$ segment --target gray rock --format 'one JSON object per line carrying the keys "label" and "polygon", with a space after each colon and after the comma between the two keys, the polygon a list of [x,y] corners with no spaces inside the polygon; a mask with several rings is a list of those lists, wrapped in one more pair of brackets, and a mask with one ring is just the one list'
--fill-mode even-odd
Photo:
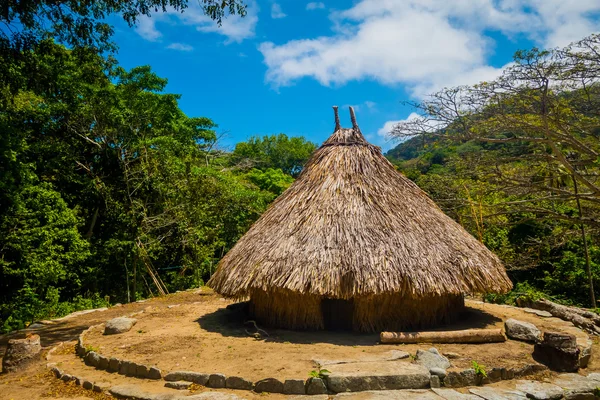
{"label": "gray rock", "polygon": [[310,395],[327,394],[327,388],[324,381],[320,378],[312,377],[313,378],[309,378],[306,384],[306,394]]}
{"label": "gray rock", "polygon": [[207,386],[206,385],[209,379],[209,374],[206,374],[188,371],[175,371],[168,374],[164,376],[164,381],[187,381],[195,383],[203,386]]}
{"label": "gray rock", "polygon": [[71,382],[69,381],[74,380],[74,377],[72,375],[68,374],[63,374],[60,379],[65,382]]}
{"label": "gray rock", "polygon": [[470,394],[466,394],[458,392],[452,389],[445,389],[431,388],[437,395],[446,400],[481,400],[481,397]]}
{"label": "gray rock", "polygon": [[230,389],[243,390],[252,390],[253,388],[253,382],[250,381],[243,378],[234,376],[231,376],[226,378],[225,383],[225,387]]}
{"label": "gray rock", "polygon": [[570,373],[566,374],[561,374],[552,381],[552,383],[564,389],[565,393],[565,397],[576,398],[580,395],[582,396],[594,393],[594,390],[599,386],[598,381],[593,380],[574,373]]}
{"label": "gray rock", "polygon": [[215,388],[223,388],[225,387],[226,379],[225,375],[217,373],[209,375],[208,383],[208,387]]}
{"label": "gray rock", "polygon": [[149,368],[145,365],[139,365],[138,363],[136,370],[135,376],[139,378],[147,378],[149,373]]}
{"label": "gray rock", "polygon": [[99,355],[98,359],[98,363],[97,368],[101,370],[105,370],[108,369],[109,363],[109,359],[106,357],[102,355]]}
{"label": "gray rock", "polygon": [[150,367],[148,375],[148,378],[151,379],[157,380],[162,378],[162,374],[161,370],[156,367]]}
{"label": "gray rock", "polygon": [[547,318],[552,317],[552,314],[550,312],[546,311],[529,308],[525,307],[527,308],[522,308],[522,311],[533,314],[538,315],[538,316]]}
{"label": "gray rock", "polygon": [[440,355],[435,348],[433,348],[427,351],[417,350],[415,361],[417,364],[422,365],[428,369],[434,368],[438,368],[447,369],[451,367],[451,363],[449,361],[446,357]]}
{"label": "gray rock", "polygon": [[120,364],[119,373],[119,374],[123,375],[127,375],[130,367],[128,366],[133,363],[132,362],[127,360],[121,360]]}
{"label": "gray rock", "polygon": [[85,357],[85,361],[86,365],[92,366],[94,367],[98,367],[100,360],[100,355],[93,351],[89,351]]}
{"label": "gray rock", "polygon": [[528,398],[538,400],[557,400],[563,398],[563,389],[558,386],[553,384],[535,381],[527,380],[521,380],[517,382],[516,389],[525,393]]}
{"label": "gray rock", "polygon": [[82,386],[82,385],[84,381],[84,379],[80,377],[74,377],[75,384],[78,386]]}
{"label": "gray rock", "polygon": [[526,393],[515,390],[506,390],[498,388],[484,387],[480,388],[475,388],[469,389],[470,392],[486,400],[526,400],[527,398]]}
{"label": "gray rock", "polygon": [[586,368],[588,365],[591,358],[592,352],[592,348],[593,342],[589,339],[587,339],[584,345],[578,345],[578,346],[580,350],[579,367],[582,368]]}
{"label": "gray rock", "polygon": [[429,370],[430,374],[434,375],[438,377],[443,380],[446,377],[447,373],[445,369],[441,368],[434,367]]}
{"label": "gray rock", "polygon": [[137,320],[133,318],[122,317],[118,317],[110,320],[106,322],[104,331],[104,335],[118,334],[122,333],[127,332],[137,323]]}
{"label": "gray rock", "polygon": [[600,373],[591,373],[587,375],[587,378],[592,380],[600,382]]}
{"label": "gray rock", "polygon": [[520,321],[512,318],[505,321],[505,325],[506,333],[509,338],[529,342],[538,342],[540,339],[541,333],[539,329],[533,324],[528,322]]}
{"label": "gray rock", "polygon": [[109,359],[109,365],[107,369],[110,372],[119,372],[120,368],[121,361],[120,360],[113,357]]}
{"label": "gray rock", "polygon": [[164,386],[168,388],[170,388],[178,390],[185,390],[189,389],[192,384],[191,382],[183,381],[176,381],[174,382],[166,382]]}
{"label": "gray rock", "polygon": [[534,346],[533,358],[537,361],[547,366],[554,371],[565,372],[576,372],[579,368],[579,364],[580,350],[577,345],[575,336],[571,334],[567,334],[558,332],[544,332],[542,342]]}
{"label": "gray rock", "polygon": [[119,386],[114,386],[109,389],[108,392],[115,397],[121,399],[151,400],[159,400],[157,399],[166,400],[174,400],[180,397],[173,394],[158,394],[158,395],[145,392],[136,385],[117,385]]}
{"label": "gray rock", "polygon": [[429,387],[430,381],[430,375],[428,369],[420,365],[403,362],[369,362],[367,363],[357,363],[334,365],[329,368],[331,372],[326,378],[327,385],[330,390],[337,393],[351,391],[387,390],[408,389],[419,389]]}
{"label": "gray rock", "polygon": [[433,388],[440,388],[441,386],[441,382],[440,377],[435,375],[431,375],[430,380],[430,387]]}
{"label": "gray rock", "polygon": [[86,353],[86,350],[84,344],[82,335],[79,335],[76,347],[76,354],[81,357],[84,357]]}
{"label": "gray rock", "polygon": [[93,389],[93,383],[89,381],[84,380],[82,384],[82,386],[84,389],[91,390]]}
{"label": "gray rock", "polygon": [[[523,377],[540,373],[540,372],[544,372],[548,370],[548,367],[544,365],[538,364],[528,364],[518,369],[513,369],[512,372],[512,377]],[[510,371],[509,374],[511,373]]]}
{"label": "gray rock", "polygon": [[305,383],[303,380],[297,379],[289,379],[284,381],[283,392],[285,394],[306,394]]}
{"label": "gray rock", "polygon": [[473,386],[479,384],[479,378],[476,373],[473,369],[469,369],[461,371],[453,371],[449,372],[444,380],[444,385],[448,387],[458,387]]}
{"label": "gray rock", "polygon": [[382,390],[380,391],[369,391],[357,393],[341,393],[336,395],[335,399],[354,400],[440,400],[439,396],[431,391],[425,390]]}
{"label": "gray rock", "polygon": [[12,339],[8,340],[7,348],[2,360],[2,369],[4,373],[15,372],[24,369],[32,363],[39,360],[41,357],[41,352],[40,335],[33,335],[23,339]]}
{"label": "gray rock", "polygon": [[275,378],[267,378],[256,382],[255,387],[255,391],[259,393],[265,392],[274,393],[283,393],[283,383]]}
{"label": "gray rock", "polygon": [[565,393],[565,395],[564,399],[567,400],[597,400],[597,398],[594,394],[590,393],[581,394]]}
{"label": "gray rock", "polygon": [[[190,396],[181,397],[177,397],[173,400],[243,400],[245,399],[234,394],[224,393],[220,392],[216,392],[205,392],[197,394]],[[163,400],[161,399],[155,399],[158,400]]]}

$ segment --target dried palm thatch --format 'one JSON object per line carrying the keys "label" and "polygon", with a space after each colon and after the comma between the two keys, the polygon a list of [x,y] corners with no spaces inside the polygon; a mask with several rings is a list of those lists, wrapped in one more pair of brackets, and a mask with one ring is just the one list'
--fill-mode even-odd
{"label": "dried palm thatch", "polygon": [[320,305],[322,299],[344,299],[353,303],[353,325],[355,329],[365,331],[429,326],[448,320],[463,304],[461,296],[465,293],[507,292],[512,286],[499,259],[458,224],[443,213],[423,191],[394,168],[381,153],[379,148],[368,143],[362,134],[350,109],[353,129],[341,128],[335,107],[336,127],[334,132],[313,155],[294,184],[279,197],[221,261],[208,285],[224,296],[241,299],[250,297],[253,313],[270,325],[297,328],[321,328],[325,326]]}

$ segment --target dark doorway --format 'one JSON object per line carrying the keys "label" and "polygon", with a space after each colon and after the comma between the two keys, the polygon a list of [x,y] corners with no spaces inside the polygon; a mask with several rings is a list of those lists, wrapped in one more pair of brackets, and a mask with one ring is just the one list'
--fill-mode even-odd
{"label": "dark doorway", "polygon": [[324,298],[321,302],[321,309],[324,321],[325,328],[328,330],[352,330],[353,315],[354,307],[353,300],[345,300]]}

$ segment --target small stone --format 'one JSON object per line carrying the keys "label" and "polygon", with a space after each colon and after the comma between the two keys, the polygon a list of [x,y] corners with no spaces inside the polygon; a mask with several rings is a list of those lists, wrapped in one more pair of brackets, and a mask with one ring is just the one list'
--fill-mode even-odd
{"label": "small stone", "polygon": [[187,381],[195,383],[203,386],[207,386],[206,385],[209,379],[209,374],[206,374],[188,371],[174,371],[176,372],[171,372],[164,376],[164,380],[169,381]]}
{"label": "small stone", "polygon": [[437,376],[441,379],[443,380],[446,377],[447,373],[445,369],[435,367],[430,369],[430,373],[433,375]]}
{"label": "small stone", "polygon": [[[415,361],[417,364],[422,365],[429,369],[434,368],[438,368],[447,369],[451,367],[451,365],[448,359],[440,355],[434,347],[428,351],[417,350]],[[436,350],[434,351],[430,350]]]}
{"label": "small stone", "polygon": [[82,384],[82,386],[84,389],[91,390],[93,389],[93,383],[89,381],[84,380]]}
{"label": "small stone", "polygon": [[223,388],[225,387],[226,379],[225,375],[216,373],[217,374],[212,374],[209,376],[208,383],[208,387],[215,388]]}
{"label": "small stone", "polygon": [[135,376],[136,376],[139,378],[147,378],[149,373],[149,368],[145,365],[137,365]]}
{"label": "small stone", "polygon": [[522,380],[517,382],[516,389],[526,393],[528,398],[539,400],[560,400],[563,396],[563,389],[558,386],[553,384],[535,381],[527,380]]}
{"label": "small stone", "polygon": [[55,366],[51,368],[51,370],[54,374],[56,378],[60,379],[62,375],[62,371],[57,367]]}
{"label": "small stone", "polygon": [[431,388],[440,388],[441,386],[440,377],[435,375],[432,375],[430,378],[430,384]]}
{"label": "small stone", "polygon": [[303,380],[297,379],[289,379],[284,381],[283,392],[285,394],[305,394],[306,390],[305,387],[305,383]]}
{"label": "small stone", "polygon": [[156,367],[150,367],[148,375],[148,378],[151,379],[158,380],[162,378],[162,374],[161,370]]}
{"label": "small stone", "polygon": [[108,369],[109,364],[109,360],[107,357],[100,355],[98,357],[98,363],[97,368],[101,370],[105,370]]}
{"label": "small stone", "polygon": [[120,364],[119,373],[119,374],[123,375],[127,375],[127,374],[129,370],[129,365],[133,362],[126,360],[121,360]]}
{"label": "small stone", "polygon": [[451,352],[447,352],[442,354],[449,359],[457,359],[461,357],[458,353]]}
{"label": "small stone", "polygon": [[176,381],[174,382],[166,382],[164,386],[168,388],[170,388],[178,390],[185,390],[189,389],[192,384],[191,382],[183,381]]}
{"label": "small stone", "polygon": [[484,378],[483,383],[490,383],[497,382],[503,379],[502,377],[507,374],[506,373],[506,369],[504,368],[491,368],[488,373],[487,371],[487,376],[488,377]]}
{"label": "small stone", "polygon": [[458,372],[454,371],[449,372],[444,380],[444,385],[448,387],[458,387],[473,386],[478,384],[479,378],[473,369],[469,369]]}
{"label": "small stone", "polygon": [[75,384],[78,386],[81,386],[84,380],[83,378],[79,377],[74,377]]}
{"label": "small stone", "polygon": [[68,382],[74,379],[72,375],[68,374],[64,374],[61,376],[61,380],[65,382]]}
{"label": "small stone", "polygon": [[5,373],[18,371],[26,368],[30,364],[40,359],[42,350],[39,335],[31,335],[24,339],[12,339],[8,340],[8,345],[2,360],[2,368]]}
{"label": "small stone", "polygon": [[113,357],[109,359],[109,365],[107,369],[110,372],[118,372],[120,369],[120,364],[121,364],[120,360],[117,359]]}
{"label": "small stone", "polygon": [[93,351],[89,351],[91,352],[88,352],[85,358],[85,363],[90,366],[97,367],[99,364],[99,359],[100,355]]}
{"label": "small stone", "polygon": [[133,318],[122,317],[118,317],[110,320],[106,323],[104,331],[104,335],[118,334],[122,333],[127,332],[137,323],[137,320]]}
{"label": "small stone", "polygon": [[534,314],[539,316],[547,318],[552,317],[552,314],[550,312],[546,311],[529,308],[522,308],[522,310],[528,313]]}
{"label": "small stone", "polygon": [[266,378],[256,382],[255,387],[255,391],[259,393],[265,392],[274,393],[283,393],[283,383],[275,378]]}
{"label": "small stone", "polygon": [[83,340],[83,336],[81,335],[79,335],[76,347],[76,354],[81,357],[83,357],[86,355],[86,351]]}
{"label": "small stone", "polygon": [[310,395],[327,394],[327,386],[326,386],[324,381],[320,378],[312,377],[313,378],[309,378],[306,384],[306,394]]}
{"label": "small stone", "polygon": [[544,365],[538,364],[528,364],[517,370],[513,370],[514,372],[513,377],[524,377],[526,376],[538,374],[538,373],[547,371],[548,369],[549,368]]}
{"label": "small stone", "polygon": [[230,389],[243,390],[252,390],[253,386],[253,382],[247,380],[243,378],[234,376],[231,376],[226,378],[225,383],[225,387]]}
{"label": "small stone", "polygon": [[109,390],[110,386],[110,384],[106,382],[94,382],[93,391],[101,393]]}
{"label": "small stone", "polygon": [[177,307],[181,306],[179,305],[181,304],[176,304],[172,305],[168,305],[167,308],[170,309]]}
{"label": "small stone", "polygon": [[540,338],[541,333],[539,329],[533,324],[528,322],[520,321],[512,318],[505,321],[505,325],[506,333],[509,338],[529,342],[538,342]]}

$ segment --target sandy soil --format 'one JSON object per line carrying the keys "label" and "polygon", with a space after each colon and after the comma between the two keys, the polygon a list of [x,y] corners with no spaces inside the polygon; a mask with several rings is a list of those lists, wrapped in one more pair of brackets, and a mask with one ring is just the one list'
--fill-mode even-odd
{"label": "sandy soil", "polygon": [[[306,378],[311,370],[315,369],[314,359],[362,359],[387,353],[391,350],[403,350],[415,355],[416,349],[428,349],[428,345],[388,345],[378,344],[379,336],[338,332],[303,332],[267,329],[269,336],[262,341],[249,336],[246,330],[252,333],[256,329],[244,324],[246,317],[241,311],[232,311],[225,308],[230,303],[206,290],[198,300],[189,304],[172,303],[172,309],[164,306],[152,306],[139,316],[137,325],[126,334],[103,336],[101,330],[92,331],[85,342],[98,349],[100,353],[145,364],[158,366],[163,371],[185,370],[241,376],[254,381],[269,377],[281,379]],[[458,369],[470,368],[473,360],[489,369],[495,367],[520,367],[534,362],[531,356],[533,345],[510,340],[501,344],[459,345],[454,344],[436,345],[439,351],[458,353],[461,357],[451,362]],[[468,302],[468,310],[459,323],[444,327],[449,330],[477,327],[481,328],[502,327],[504,319],[511,318],[534,322],[542,329],[563,331],[572,329],[572,325],[556,319],[545,319],[522,311],[496,305]]]}
{"label": "sandy soil", "polygon": [[[91,332],[86,342],[97,348],[102,354],[158,366],[164,371],[189,369],[200,372],[219,372],[255,380],[267,377],[286,378],[306,378],[314,366],[312,359],[359,359],[385,353],[391,350],[403,350],[414,354],[418,348],[427,349],[428,345],[378,345],[378,335],[366,335],[338,332],[299,332],[266,329],[270,336],[263,340],[257,340],[246,333],[245,317],[241,312],[225,310],[229,302],[205,290],[179,293],[141,303],[134,303],[55,322],[33,331],[39,334],[46,350],[61,342],[72,341],[84,329],[112,318],[143,310],[143,314],[137,315],[138,323],[130,332],[120,335],[104,336],[99,332]],[[0,375],[0,399],[33,399],[50,398],[79,399],[107,399],[104,395],[93,393],[55,379],[45,368],[45,359],[20,373]],[[520,366],[531,362],[532,346],[515,340],[500,344],[466,345],[435,345],[442,352],[456,352],[462,357],[452,361],[456,368],[468,368],[473,360],[490,368],[497,366]],[[494,305],[469,302],[470,312],[457,324],[443,329],[460,329],[468,326],[481,328],[494,326],[501,327],[504,320],[510,317],[535,323],[540,329],[566,331],[574,329],[571,324],[552,318],[542,318],[515,309]],[[165,391],[161,384],[102,372],[86,366],[73,353],[72,346],[55,357],[65,371],[96,381],[108,381],[114,384],[133,383],[150,392]],[[590,365],[583,373],[600,370],[600,347],[595,340],[594,353]],[[9,335],[0,336],[0,351],[2,356],[8,338],[25,336],[24,331]],[[245,391],[242,396],[252,399],[262,397]],[[279,395],[270,395],[275,400]]]}

